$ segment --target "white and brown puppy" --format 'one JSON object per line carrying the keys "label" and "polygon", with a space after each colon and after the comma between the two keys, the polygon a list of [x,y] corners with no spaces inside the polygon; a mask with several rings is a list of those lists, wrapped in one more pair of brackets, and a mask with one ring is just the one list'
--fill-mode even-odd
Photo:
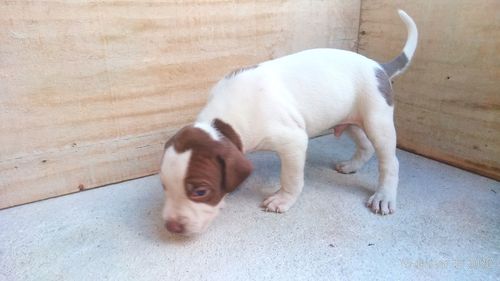
{"label": "white and brown puppy", "polygon": [[195,123],[180,130],[166,145],[160,173],[166,196],[166,202],[163,214],[168,231],[177,233],[190,234],[202,232],[216,216],[222,203],[224,195],[234,190],[252,172],[252,164],[245,158],[244,153],[257,150],[269,150],[277,152],[281,161],[281,189],[261,203],[266,211],[285,212],[294,204],[304,185],[304,166],[308,140],[331,128],[338,137],[345,130],[357,144],[357,149],[352,159],[338,164],[335,169],[343,173],[354,173],[376,153],[379,163],[379,174],[378,189],[368,200],[367,204],[375,213],[388,214],[395,211],[399,164],[396,155],[396,135],[393,119],[393,97],[390,79],[403,72],[408,65],[416,49],[418,36],[415,22],[404,12],[399,9],[399,15],[407,26],[408,38],[402,53],[391,62],[382,64],[353,52],[333,49],[316,49],[304,51],[233,72],[218,82],[213,88],[208,102],[199,115]]}

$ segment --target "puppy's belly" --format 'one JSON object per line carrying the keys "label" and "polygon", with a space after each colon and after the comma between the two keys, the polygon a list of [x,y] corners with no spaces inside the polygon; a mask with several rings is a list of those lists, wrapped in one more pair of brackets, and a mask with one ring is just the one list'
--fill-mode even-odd
{"label": "puppy's belly", "polygon": [[333,128],[334,134],[336,137],[340,137],[343,132],[350,124],[340,124],[342,125],[338,125]]}
{"label": "puppy's belly", "polygon": [[325,126],[323,129],[318,129],[315,131],[311,132],[310,133],[308,129],[308,136],[311,138],[319,137],[333,133],[336,137],[340,137],[344,131],[348,126],[353,125],[360,127],[362,128],[361,123],[359,118],[346,118],[334,125]]}
{"label": "puppy's belly", "polygon": [[328,134],[333,130],[336,137],[340,137],[340,136],[347,127],[351,125],[355,125],[361,128],[361,119],[357,116],[348,116],[350,117],[338,118],[331,118],[334,120],[320,120],[324,122],[317,122],[314,124],[308,124],[306,120],[307,131],[308,137],[312,138]]}
{"label": "puppy's belly", "polygon": [[311,91],[302,93],[298,91],[293,91],[297,106],[298,112],[300,112],[305,123],[307,133],[311,138],[319,134],[338,125],[345,124],[351,124],[356,123],[358,113],[355,109],[356,99],[356,94],[352,89],[351,85],[347,86],[350,82],[343,81],[335,85],[344,84],[342,88],[349,90],[342,91],[330,85],[329,87],[325,86],[319,91]]}

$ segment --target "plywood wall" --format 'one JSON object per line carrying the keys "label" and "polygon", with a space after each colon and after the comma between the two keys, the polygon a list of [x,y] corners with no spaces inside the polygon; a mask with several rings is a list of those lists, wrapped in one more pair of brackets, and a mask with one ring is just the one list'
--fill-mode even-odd
{"label": "plywood wall", "polygon": [[399,147],[466,169],[500,180],[500,19],[499,14],[500,2],[496,0],[391,1],[385,0],[362,1],[359,52],[381,61],[388,60],[400,52],[406,37],[406,29],[396,13],[396,8],[402,8],[413,17],[417,24],[420,34],[419,46],[410,69],[403,75],[395,79],[396,105],[396,117]]}
{"label": "plywood wall", "polygon": [[216,0],[176,1],[14,1],[0,1],[0,209],[11,206],[151,174],[157,172],[163,144],[176,129],[192,121],[206,99],[209,88],[218,78],[235,68],[308,48],[321,47],[354,48],[358,33],[360,2],[335,0],[326,1],[300,0],[244,1]]}

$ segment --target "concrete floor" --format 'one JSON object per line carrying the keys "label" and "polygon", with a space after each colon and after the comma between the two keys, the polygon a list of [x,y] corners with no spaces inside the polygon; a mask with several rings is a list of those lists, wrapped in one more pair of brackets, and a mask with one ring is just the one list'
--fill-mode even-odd
{"label": "concrete floor", "polygon": [[160,216],[163,200],[159,177],[153,176],[0,211],[0,280],[384,280],[500,280],[500,183],[402,151],[398,151],[401,169],[397,213],[384,217],[370,213],[363,205],[377,182],[377,164],[374,158],[358,173],[351,175],[338,174],[331,169],[332,162],[349,158],[354,148],[348,139],[335,140],[330,135],[312,141],[309,148],[305,190],[294,207],[285,214],[264,213],[258,207],[262,199],[279,187],[279,161],[273,153],[257,153],[250,156],[257,170],[239,190],[228,197],[226,208],[205,234],[192,238],[175,237],[164,230]]}

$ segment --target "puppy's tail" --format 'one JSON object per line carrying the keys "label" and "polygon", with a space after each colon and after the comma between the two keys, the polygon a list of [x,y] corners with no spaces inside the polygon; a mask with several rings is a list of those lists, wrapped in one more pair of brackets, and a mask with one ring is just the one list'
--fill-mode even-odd
{"label": "puppy's tail", "polygon": [[391,61],[387,63],[382,63],[381,65],[384,70],[390,78],[391,78],[404,72],[408,66],[415,52],[417,46],[418,36],[418,31],[415,23],[411,17],[402,10],[398,10],[399,15],[407,27],[407,31],[408,37],[402,53]]}

